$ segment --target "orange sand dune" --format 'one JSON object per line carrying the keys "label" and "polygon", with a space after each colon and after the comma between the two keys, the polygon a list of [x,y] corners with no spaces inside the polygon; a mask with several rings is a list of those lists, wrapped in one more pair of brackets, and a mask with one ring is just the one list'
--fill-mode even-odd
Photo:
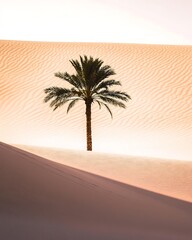
{"label": "orange sand dune", "polygon": [[192,160],[192,125],[191,121],[192,117],[192,46],[172,46],[160,45],[89,43],[63,43],[8,41],[0,41],[0,108],[1,116],[0,123],[1,141],[9,143],[78,149],[85,149],[85,111],[83,103],[78,105],[66,116],[66,107],[59,109],[53,113],[48,104],[43,103],[44,94],[43,89],[52,86],[66,86],[62,80],[54,77],[54,73],[59,71],[64,72],[75,73],[68,60],[73,59],[79,59],[79,55],[90,55],[96,58],[98,57],[115,69],[116,73],[115,79],[121,81],[123,90],[130,94],[132,99],[127,105],[127,110],[112,108],[114,115],[113,122],[105,109],[99,110],[98,106],[93,106],[93,149],[97,151],[103,151],[116,153],[177,159]]}
{"label": "orange sand dune", "polygon": [[191,240],[192,236],[192,205],[186,202],[167,197],[101,177],[59,164],[45,159],[8,145],[0,143],[0,174],[1,178],[0,185],[0,227],[1,239],[12,240],[39,240],[43,239],[56,240],[83,240],[87,239],[96,240],[125,240],[129,239],[136,240],[140,239],[145,240]]}

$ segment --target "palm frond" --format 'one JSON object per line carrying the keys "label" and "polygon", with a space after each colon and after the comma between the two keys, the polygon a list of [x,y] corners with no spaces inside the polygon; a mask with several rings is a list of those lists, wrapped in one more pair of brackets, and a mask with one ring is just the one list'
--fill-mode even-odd
{"label": "palm frond", "polygon": [[99,72],[103,63],[103,61],[97,58],[95,59],[92,58],[94,57],[89,57],[89,58],[86,56],[80,56],[81,73],[81,77],[83,78],[86,85],[85,87],[87,90],[91,90],[95,85],[95,84],[97,81],[98,72]]}
{"label": "palm frond", "polygon": [[119,91],[111,91],[107,90],[103,90],[98,93],[99,96],[108,97],[115,99],[118,99],[124,101],[129,101],[127,100],[131,99],[129,95],[127,93]]}
{"label": "palm frond", "polygon": [[53,110],[54,111],[59,107],[63,106],[63,105],[69,101],[71,100],[69,99],[57,99],[59,98],[55,99],[50,103],[50,107],[54,107]]}
{"label": "palm frond", "polygon": [[72,100],[69,104],[67,110],[67,114],[69,112],[72,107],[74,107],[74,106],[79,100],[80,99],[76,99]]}
{"label": "palm frond", "polygon": [[96,100],[95,100],[98,104],[100,109],[101,109],[101,105],[105,106],[107,110],[108,110],[110,114],[112,119],[113,119],[113,115],[112,112],[108,106],[108,105],[100,101]]}
{"label": "palm frond", "polygon": [[44,92],[48,95],[44,98],[44,102],[48,102],[49,100],[53,99],[50,104],[50,107],[54,107],[53,111],[54,110],[55,110],[63,105],[67,102],[71,100],[76,100],[74,99],[82,100],[82,98],[79,93],[79,92],[74,89],[75,88],[70,89],[55,87],[51,87],[44,90]]}
{"label": "palm frond", "polygon": [[59,72],[55,73],[55,76],[64,80],[72,85],[78,89],[81,88],[83,88],[85,85],[81,79],[82,78],[79,78],[75,75],[71,75],[66,72],[64,73]]}
{"label": "palm frond", "polygon": [[82,71],[83,73],[82,68],[78,60],[70,60],[70,62],[75,69],[77,73],[81,78],[82,76]]}
{"label": "palm frond", "polygon": [[110,87],[115,86],[119,86],[117,85],[121,86],[121,85],[120,81],[112,80],[104,80],[100,82],[98,83],[100,84],[95,85],[94,89],[93,90],[94,93],[98,91],[102,90],[106,89],[105,90],[109,88]]}
{"label": "palm frond", "polygon": [[66,72],[62,73],[63,72],[58,72],[54,74],[54,76],[64,80],[73,85],[71,82],[71,75]]}
{"label": "palm frond", "polygon": [[108,79],[107,78],[116,74],[114,70],[108,65],[106,65],[102,67],[97,71],[97,79],[96,84],[97,84],[104,80],[104,79]]}
{"label": "palm frond", "polygon": [[55,97],[57,97],[61,96],[67,98],[71,93],[70,89],[63,88],[57,87],[52,87],[44,89],[44,92],[48,95],[44,98],[44,102],[48,102],[51,99]]}
{"label": "palm frond", "polygon": [[98,96],[97,100],[98,99],[101,99],[103,102],[108,103],[114,106],[123,107],[121,108],[126,108],[125,104],[120,101],[117,100],[109,97],[103,96]]}

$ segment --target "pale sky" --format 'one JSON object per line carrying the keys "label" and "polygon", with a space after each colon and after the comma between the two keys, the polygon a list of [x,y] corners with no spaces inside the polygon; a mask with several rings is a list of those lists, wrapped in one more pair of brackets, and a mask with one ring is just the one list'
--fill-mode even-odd
{"label": "pale sky", "polygon": [[165,44],[182,45],[192,45],[192,0],[0,0],[0,40],[19,40],[42,41],[71,42],[108,42],[131,43]]}

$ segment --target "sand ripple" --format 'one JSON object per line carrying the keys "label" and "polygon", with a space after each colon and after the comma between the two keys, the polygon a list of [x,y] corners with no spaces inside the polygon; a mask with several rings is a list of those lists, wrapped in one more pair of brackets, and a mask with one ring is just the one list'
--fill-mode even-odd
{"label": "sand ripple", "polygon": [[[44,94],[43,89],[52,85],[64,86],[63,82],[53,76],[56,71],[73,71],[68,60],[84,54],[102,58],[106,64],[111,65],[117,73],[116,78],[122,82],[123,90],[127,91],[133,99],[127,106],[127,110],[113,109],[114,115],[113,122],[105,110],[100,111],[95,106],[93,115],[94,137],[94,147],[98,150],[114,151],[146,155],[151,154],[158,156],[162,156],[187,159],[192,159],[192,150],[189,142],[192,141],[192,126],[191,122],[192,116],[192,46],[174,46],[118,44],[84,43],[54,43],[10,41],[0,41],[0,99],[1,121],[0,127],[2,141],[13,143],[34,144],[80,148],[84,148],[85,144],[84,139],[85,132],[84,127],[84,104],[81,104],[68,115],[65,114],[66,108],[60,109],[54,113],[43,101]],[[122,139],[121,144],[118,138]]]}

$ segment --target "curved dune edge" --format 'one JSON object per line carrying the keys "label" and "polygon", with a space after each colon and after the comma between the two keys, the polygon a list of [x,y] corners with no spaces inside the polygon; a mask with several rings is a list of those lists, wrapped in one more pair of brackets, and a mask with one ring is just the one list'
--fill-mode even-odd
{"label": "curved dune edge", "polygon": [[55,239],[59,240],[64,239],[79,239],[123,240],[127,239],[166,240],[190,240],[192,235],[192,205],[189,203],[160,195],[94,175],[53,162],[47,160],[11,146],[1,143],[0,148],[1,157],[0,162],[1,179],[0,184],[1,193],[0,198],[0,206],[1,210],[0,221],[0,230],[2,239],[34,240],[35,239]]}
{"label": "curved dune edge", "polygon": [[165,195],[190,202],[192,202],[192,163],[191,161],[160,159],[141,157],[106,154],[91,152],[78,151],[49,148],[19,145],[15,145],[19,148],[62,164],[69,166],[95,174],[109,178],[120,182]]}

